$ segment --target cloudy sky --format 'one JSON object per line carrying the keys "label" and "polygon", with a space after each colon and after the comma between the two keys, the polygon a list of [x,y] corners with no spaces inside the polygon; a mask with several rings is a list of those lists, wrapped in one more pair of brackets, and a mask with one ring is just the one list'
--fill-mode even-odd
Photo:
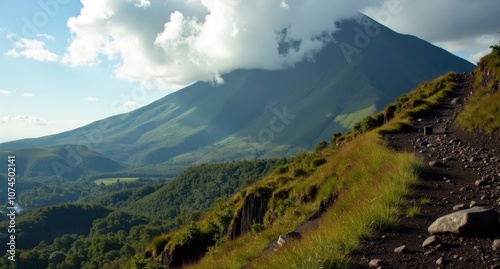
{"label": "cloudy sky", "polygon": [[[500,27],[500,1],[496,0],[377,0],[342,1],[338,0],[74,0],[1,0],[0,6],[0,142],[29,137],[36,137],[68,130],[114,114],[123,113],[147,104],[167,94],[199,80],[223,83],[224,74],[238,68],[255,68],[276,69],[288,67],[321,49],[328,40],[315,37],[333,32],[333,22],[361,11],[398,32],[415,35],[444,48],[474,63],[489,50],[489,46],[498,42]],[[302,41],[299,51],[284,56],[277,52],[277,31],[287,28],[287,39]]]}

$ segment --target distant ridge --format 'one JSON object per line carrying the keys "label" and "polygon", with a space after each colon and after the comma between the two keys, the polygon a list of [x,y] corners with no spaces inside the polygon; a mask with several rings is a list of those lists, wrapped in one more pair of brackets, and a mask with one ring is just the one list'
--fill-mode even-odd
{"label": "distant ridge", "polygon": [[[198,82],[132,112],[107,118],[77,129],[45,137],[21,140],[0,144],[1,150],[17,150],[25,148],[40,148],[69,145],[80,145],[114,162],[135,166],[164,164],[187,166],[200,163],[282,156],[288,156],[297,152],[310,149],[319,141],[327,140],[336,132],[344,132],[352,128],[355,123],[379,110],[402,94],[409,91],[423,81],[432,79],[449,71],[462,72],[474,70],[473,64],[414,36],[399,34],[363,15],[356,19],[345,20],[337,23],[339,30],[334,34],[335,42],[331,42],[310,61],[306,61],[284,70],[271,71],[251,69],[239,70],[223,75],[224,85],[214,86],[207,82]],[[67,152],[62,152],[62,158],[67,157]]]}

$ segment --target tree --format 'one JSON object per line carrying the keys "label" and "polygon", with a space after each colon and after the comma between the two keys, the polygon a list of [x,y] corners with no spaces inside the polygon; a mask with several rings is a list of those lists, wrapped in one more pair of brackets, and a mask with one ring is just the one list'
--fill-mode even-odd
{"label": "tree", "polygon": [[[498,44],[496,44],[489,47],[492,49],[492,54],[497,57],[500,57],[500,43]],[[498,32],[499,33],[500,35],[500,32]]]}

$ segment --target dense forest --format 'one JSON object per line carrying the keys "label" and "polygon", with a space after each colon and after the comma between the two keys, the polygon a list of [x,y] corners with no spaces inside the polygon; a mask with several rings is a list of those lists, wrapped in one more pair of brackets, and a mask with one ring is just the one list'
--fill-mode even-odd
{"label": "dense forest", "polygon": [[[79,268],[123,268],[124,263],[133,268],[144,268],[142,257],[145,247],[153,237],[200,218],[206,210],[214,205],[218,199],[224,199],[239,189],[264,176],[277,167],[289,161],[285,159],[243,161],[218,164],[206,164],[190,168],[171,180],[143,178],[130,182],[120,182],[109,184],[95,184],[91,179],[63,182],[27,183],[20,201],[23,207],[33,207],[33,209],[22,211],[18,216],[16,226],[16,260],[15,264],[7,259],[7,255],[0,259],[0,268],[59,268],[64,269]],[[8,222],[2,221],[0,225],[2,231],[7,231]],[[6,234],[0,233],[1,240],[6,240]],[[6,252],[6,244],[1,249]]]}

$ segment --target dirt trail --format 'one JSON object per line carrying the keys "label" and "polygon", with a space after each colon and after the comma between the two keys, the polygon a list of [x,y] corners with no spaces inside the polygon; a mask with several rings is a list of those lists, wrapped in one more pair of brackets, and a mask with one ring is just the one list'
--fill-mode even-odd
{"label": "dirt trail", "polygon": [[[416,206],[420,207],[420,214],[411,218],[403,216],[397,228],[390,231],[377,234],[372,240],[363,241],[360,250],[351,257],[353,263],[357,264],[358,268],[368,268],[368,264],[371,259],[381,259],[387,263],[386,268],[500,268],[500,251],[492,251],[493,240],[500,238],[500,229],[491,230],[479,237],[463,237],[448,235],[441,236],[444,248],[439,250],[420,247],[422,243],[428,236],[427,227],[440,216],[453,212],[453,206],[464,203],[468,205],[472,202],[500,210],[500,137],[477,132],[469,133],[461,131],[453,122],[470,95],[474,78],[472,74],[465,73],[456,76],[458,86],[450,97],[445,99],[434,109],[413,123],[414,129],[410,131],[386,136],[389,146],[397,150],[414,153],[422,158],[426,164],[437,160],[440,167],[429,167],[428,172],[422,176],[421,184],[415,189],[410,200],[414,200]],[[394,253],[394,249],[405,244],[410,252],[403,254]],[[433,135],[423,136],[424,126],[433,126]],[[440,257],[444,262],[440,266],[436,262]],[[476,185],[476,180],[484,180],[480,186]]]}

